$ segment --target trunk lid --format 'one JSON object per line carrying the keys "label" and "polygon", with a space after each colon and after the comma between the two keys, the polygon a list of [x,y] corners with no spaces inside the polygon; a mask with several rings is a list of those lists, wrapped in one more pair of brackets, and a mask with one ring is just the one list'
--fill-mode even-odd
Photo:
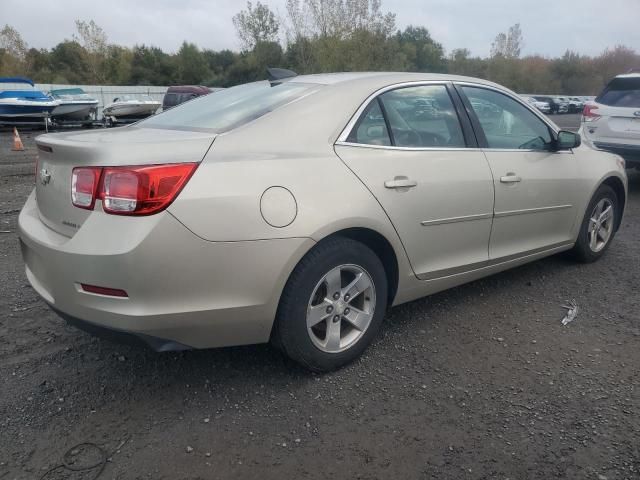
{"label": "trunk lid", "polygon": [[198,162],[202,160],[217,135],[210,132],[185,131],[130,126],[106,130],[40,135],[36,140],[38,147],[38,162],[36,174],[36,195],[40,218],[50,229],[71,238],[93,212],[73,206],[71,199],[71,180],[73,168],[83,166],[106,166],[147,165],[171,163]]}

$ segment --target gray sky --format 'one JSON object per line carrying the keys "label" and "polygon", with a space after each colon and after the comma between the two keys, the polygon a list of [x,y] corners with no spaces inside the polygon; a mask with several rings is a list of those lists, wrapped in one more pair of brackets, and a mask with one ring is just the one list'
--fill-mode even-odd
{"label": "gray sky", "polygon": [[[489,53],[491,43],[496,34],[518,21],[521,25],[525,44],[523,54],[540,54],[548,56],[558,56],[568,49],[591,55],[598,54],[605,48],[621,44],[640,50],[640,0],[395,0],[383,0],[383,10],[397,13],[397,26],[401,28],[409,24],[426,26],[436,40],[442,43],[448,52],[455,48],[469,47],[473,54],[484,56]],[[246,1],[218,0],[34,0],[0,0],[0,24],[8,23],[18,29],[29,46],[40,48],[50,48],[74,33],[74,19],[94,19],[108,34],[110,42],[128,46],[142,44],[158,46],[168,52],[175,52],[184,39],[202,47],[216,50],[227,48],[238,50],[239,46],[231,19],[234,14],[246,5]],[[285,15],[285,0],[261,0],[278,13]]]}

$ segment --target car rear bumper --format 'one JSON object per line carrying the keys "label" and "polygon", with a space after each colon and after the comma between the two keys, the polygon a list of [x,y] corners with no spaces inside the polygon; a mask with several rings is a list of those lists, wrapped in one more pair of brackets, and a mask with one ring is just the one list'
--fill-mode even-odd
{"label": "car rear bumper", "polygon": [[158,352],[171,351],[179,351],[192,349],[193,347],[179,343],[175,341],[148,335],[143,333],[121,330],[104,326],[71,316],[59,310],[52,306],[49,307],[70,325],[97,337],[103,338],[112,342],[137,346],[146,346]]}
{"label": "car rear bumper", "polygon": [[596,148],[603,150],[622,156],[628,164],[629,163],[640,164],[640,145],[621,144],[615,143],[594,141],[593,143]]}
{"label": "car rear bumper", "polygon": [[[85,329],[106,329],[119,334],[128,332],[157,350],[216,347],[266,342],[269,338],[281,291],[292,269],[314,242],[307,238],[298,238],[229,242],[210,242],[197,237],[168,212],[141,218],[111,216],[95,211],[72,238],[64,237],[50,229],[40,221],[34,193],[27,201],[19,217],[20,240],[27,278],[33,287],[51,307],[73,323],[81,322]],[[83,290],[81,284],[120,289],[128,292],[126,298],[90,293]]]}

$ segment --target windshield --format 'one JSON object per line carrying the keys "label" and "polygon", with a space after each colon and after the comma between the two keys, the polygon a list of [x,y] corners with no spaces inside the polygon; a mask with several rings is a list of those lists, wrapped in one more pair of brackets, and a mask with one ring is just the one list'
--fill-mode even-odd
{"label": "windshield", "polygon": [[143,121],[137,124],[142,127],[160,128],[186,130],[201,130],[222,133],[252,121],[281,106],[316,90],[320,85],[288,82],[272,86],[268,81],[261,81],[237,86],[195,99],[177,106]]}

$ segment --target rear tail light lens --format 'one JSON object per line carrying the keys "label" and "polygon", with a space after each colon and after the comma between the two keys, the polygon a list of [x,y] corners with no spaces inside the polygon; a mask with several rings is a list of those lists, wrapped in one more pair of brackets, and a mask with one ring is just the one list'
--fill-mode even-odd
{"label": "rear tail light lens", "polygon": [[600,116],[595,112],[599,109],[597,105],[589,104],[584,105],[582,120],[584,122],[591,122],[596,120],[600,118]]}
{"label": "rear tail light lens", "polygon": [[[111,214],[126,215],[148,215],[156,213],[168,207],[182,189],[197,167],[196,163],[175,164],[144,166],[77,168],[73,170],[72,195],[74,205],[84,208],[92,209],[96,199],[101,199],[104,211]],[[88,176],[83,170],[98,171],[96,183],[97,187],[90,198],[86,197],[89,186]],[[80,173],[80,183],[76,182],[76,172]],[[83,190],[78,190],[78,185],[82,186]]]}
{"label": "rear tail light lens", "polygon": [[96,196],[96,190],[97,190],[100,178],[101,169],[95,167],[83,168],[74,168],[72,172],[72,183],[71,187],[72,191],[72,202],[75,206],[86,209],[92,210],[94,207]]}

